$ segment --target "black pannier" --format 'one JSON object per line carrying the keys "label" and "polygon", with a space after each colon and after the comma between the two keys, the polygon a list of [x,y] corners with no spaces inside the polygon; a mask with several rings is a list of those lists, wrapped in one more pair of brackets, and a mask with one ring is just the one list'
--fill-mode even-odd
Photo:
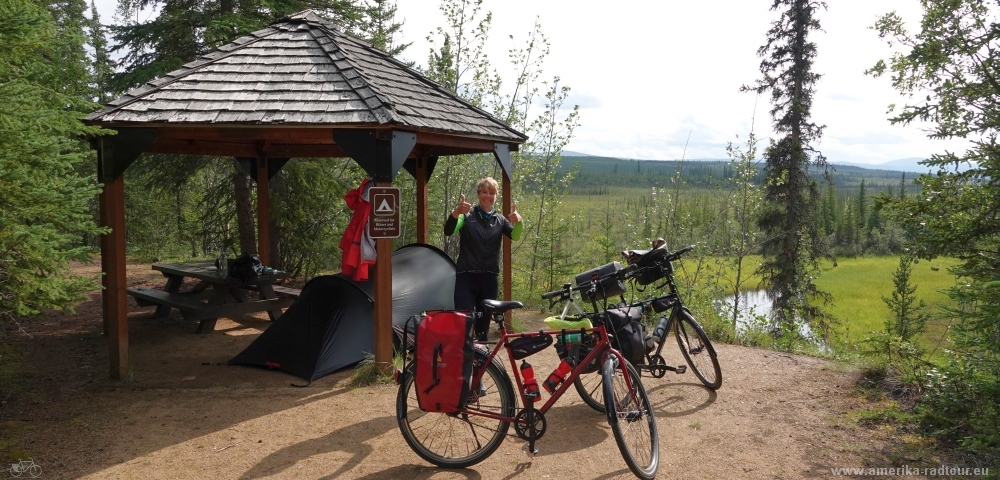
{"label": "black pannier", "polygon": [[581,292],[586,299],[591,301],[600,300],[624,294],[627,289],[623,280],[619,279],[617,275],[623,268],[620,262],[615,261],[580,274],[575,277],[576,283],[579,287],[593,283],[595,273],[599,282],[593,296],[589,295],[588,289],[581,290]]}
{"label": "black pannier", "polygon": [[624,307],[606,310],[603,314],[606,320],[605,325],[611,337],[611,343],[626,359],[634,365],[644,363],[646,327],[641,321],[641,309],[637,307]]}
{"label": "black pannier", "polygon": [[[584,333],[580,334],[580,341],[575,343],[570,343],[556,342],[555,348],[560,359],[572,358],[571,362],[575,365],[583,361],[597,345],[598,337],[595,333]],[[598,371],[600,368],[599,363],[600,359],[599,356],[593,359],[590,364],[583,368],[582,373],[590,373]]]}

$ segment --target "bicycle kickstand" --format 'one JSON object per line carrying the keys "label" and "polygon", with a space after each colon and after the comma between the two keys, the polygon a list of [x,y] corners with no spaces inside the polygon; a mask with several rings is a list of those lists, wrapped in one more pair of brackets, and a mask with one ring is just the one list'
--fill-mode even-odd
{"label": "bicycle kickstand", "polygon": [[529,453],[537,456],[538,450],[535,446],[537,431],[535,425],[534,413],[529,411],[528,415],[528,419],[529,425],[528,430],[530,439],[529,440]]}

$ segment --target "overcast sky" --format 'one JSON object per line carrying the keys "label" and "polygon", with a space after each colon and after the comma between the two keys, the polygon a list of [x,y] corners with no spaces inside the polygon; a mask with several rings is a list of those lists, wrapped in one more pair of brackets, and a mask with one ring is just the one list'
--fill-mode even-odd
{"label": "overcast sky", "polygon": [[[546,78],[561,77],[561,83],[573,89],[568,103],[580,105],[580,126],[567,149],[590,154],[643,159],[725,158],[726,143],[746,138],[752,127],[760,138],[771,136],[770,98],[739,92],[739,87],[759,78],[757,50],[776,14],[768,9],[773,0],[718,0],[707,2],[632,0],[617,2],[582,2],[578,0],[484,0],[484,9],[494,13],[488,53],[495,68],[508,78],[507,50],[523,43],[538,16],[552,49],[544,67]],[[962,145],[957,142],[929,141],[919,126],[890,126],[886,114],[888,105],[907,101],[890,88],[889,78],[874,79],[862,73],[880,58],[887,58],[892,50],[869,28],[880,15],[896,9],[913,29],[917,27],[921,14],[918,0],[833,0],[818,16],[824,31],[812,34],[819,51],[813,70],[823,76],[816,87],[812,120],[827,127],[818,148],[833,162],[878,163],[904,158],[921,157]],[[402,56],[424,66],[430,47],[424,38],[445,21],[437,0],[398,0],[397,20],[403,20],[402,42],[414,42]],[[97,0],[105,24],[113,18],[115,0]]]}

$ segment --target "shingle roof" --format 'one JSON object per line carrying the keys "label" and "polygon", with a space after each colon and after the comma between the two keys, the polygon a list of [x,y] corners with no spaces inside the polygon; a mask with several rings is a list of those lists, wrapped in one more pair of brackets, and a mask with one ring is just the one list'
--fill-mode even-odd
{"label": "shingle roof", "polygon": [[171,72],[127,93],[87,117],[88,121],[102,124],[155,123],[177,125],[205,124],[222,125],[396,125],[427,131],[434,131],[519,142],[525,141],[525,136],[367,43],[338,31],[327,21],[308,10],[275,22],[269,27],[238,39]]}

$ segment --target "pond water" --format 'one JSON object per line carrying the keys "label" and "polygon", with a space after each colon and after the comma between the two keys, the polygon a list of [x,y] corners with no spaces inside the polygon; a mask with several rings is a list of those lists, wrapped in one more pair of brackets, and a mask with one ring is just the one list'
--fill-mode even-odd
{"label": "pond water", "polygon": [[[741,291],[739,305],[739,311],[737,315],[736,328],[738,334],[743,334],[750,330],[775,331],[778,326],[771,316],[772,300],[765,290]],[[718,305],[720,311],[726,312],[727,318],[732,318],[732,311],[735,295],[728,295],[719,300]],[[815,338],[809,325],[798,321],[799,334],[804,338]]]}

